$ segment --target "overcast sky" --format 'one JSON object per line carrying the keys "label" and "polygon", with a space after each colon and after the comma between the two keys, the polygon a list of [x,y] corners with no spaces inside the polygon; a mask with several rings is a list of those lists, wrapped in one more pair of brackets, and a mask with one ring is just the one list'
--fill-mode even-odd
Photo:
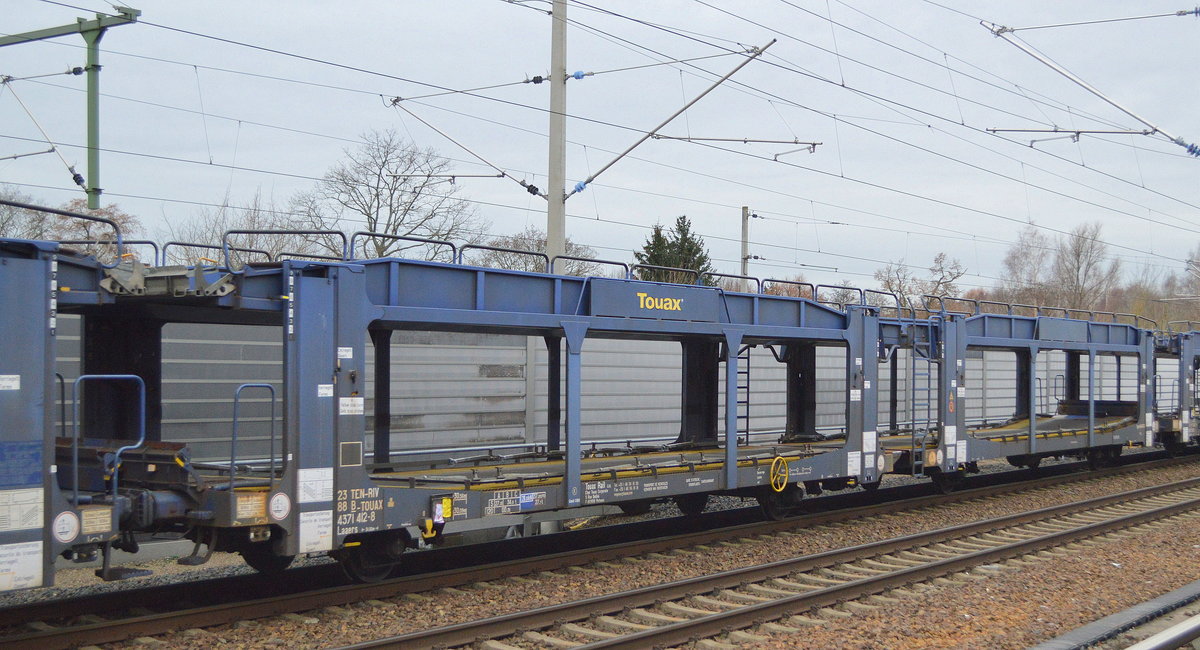
{"label": "overcast sky", "polygon": [[[1095,220],[1128,274],[1177,272],[1200,239],[1200,161],[1160,135],[1086,135],[1037,142],[1047,134],[987,133],[988,128],[1140,130],[1148,128],[983,28],[979,20],[1018,27],[1167,13],[1195,7],[1166,2],[1037,1],[955,2],[833,0],[588,2],[569,4],[568,69],[596,73],[568,83],[568,184],[586,177],[741,61],[744,48],[779,42],[659,133],[678,137],[821,141],[814,154],[792,144],[648,141],[568,201],[567,236],[596,249],[598,257],[628,261],[654,224],[687,214],[724,272],[738,272],[741,205],[751,207],[751,275],[872,286],[871,273],[890,260],[924,267],[942,250],[968,267],[967,287],[994,285],[1005,250],[1028,220],[1059,232]],[[489,172],[465,150],[387,103],[390,98],[509,174],[545,189],[549,86],[515,83],[550,71],[548,2],[179,2],[139,0],[143,23],[112,28],[102,40],[102,183],[105,200],[141,217],[154,234],[221,201],[246,202],[257,193],[284,206],[290,196],[311,186],[365,131],[390,129],[449,158],[460,174]],[[1015,32],[1016,36],[1167,134],[1200,143],[1199,19],[1170,17]],[[60,75],[11,82],[0,94],[0,158],[47,148],[17,97],[81,173],[86,173],[84,77]],[[545,203],[509,180],[468,178],[457,181],[493,234],[509,234],[532,224],[545,228]],[[73,36],[0,49],[0,74],[19,78],[51,74],[84,64],[83,39]],[[82,196],[55,155],[0,160],[0,179],[50,205]],[[111,6],[101,1],[67,0],[86,11],[38,0],[5,0],[0,32],[8,34],[66,24]],[[190,34],[180,30],[358,68],[360,72]],[[444,89],[468,90],[500,84],[504,87],[427,97]]]}

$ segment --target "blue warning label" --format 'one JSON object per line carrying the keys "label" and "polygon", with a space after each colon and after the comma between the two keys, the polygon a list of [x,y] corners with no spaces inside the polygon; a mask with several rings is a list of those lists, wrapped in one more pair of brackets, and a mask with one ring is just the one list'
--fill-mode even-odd
{"label": "blue warning label", "polygon": [[42,441],[29,441],[27,442],[0,442],[0,489],[34,486],[42,485]]}

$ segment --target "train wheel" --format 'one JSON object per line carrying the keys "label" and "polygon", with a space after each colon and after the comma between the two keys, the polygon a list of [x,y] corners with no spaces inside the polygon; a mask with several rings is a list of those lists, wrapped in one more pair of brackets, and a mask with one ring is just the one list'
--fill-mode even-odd
{"label": "train wheel", "polygon": [[861,483],[859,484],[862,489],[868,492],[875,492],[879,488],[881,484],[881,479],[876,481],[868,482]]}
{"label": "train wheel", "polygon": [[704,493],[692,493],[690,494],[685,494],[674,497],[675,504],[685,516],[696,516],[702,513],[707,506],[708,498],[708,494]]}
{"label": "train wheel", "polygon": [[952,472],[939,472],[931,474],[932,481],[939,491],[944,494],[949,494],[958,488],[963,478],[963,473],[958,471]]}
{"label": "train wheel", "polygon": [[376,583],[387,579],[398,563],[387,562],[364,547],[352,547],[339,550],[335,556],[347,577],[355,582],[368,583]]}
{"label": "train wheel", "polygon": [[642,515],[647,513],[650,511],[652,502],[648,500],[641,500],[621,503],[617,504],[624,515]]}
{"label": "train wheel", "polygon": [[268,575],[277,574],[288,568],[294,560],[295,555],[279,555],[274,553],[269,542],[247,544],[242,547],[239,552],[245,562],[259,573]]}
{"label": "train wheel", "polygon": [[772,489],[765,489],[758,494],[756,498],[765,517],[770,520],[782,520],[794,515],[799,511],[804,494],[803,489],[797,484],[790,484],[783,491],[777,492]]}

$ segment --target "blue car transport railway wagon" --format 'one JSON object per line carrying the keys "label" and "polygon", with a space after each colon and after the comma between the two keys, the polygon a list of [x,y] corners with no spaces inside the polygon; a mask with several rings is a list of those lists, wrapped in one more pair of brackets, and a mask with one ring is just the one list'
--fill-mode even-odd
{"label": "blue car transport railway wagon", "polygon": [[[62,242],[0,240],[0,591],[51,585],[56,556],[86,561],[102,556],[104,579],[128,578],[132,572],[109,564],[112,549],[137,550],[137,533],[181,534],[197,543],[186,563],[201,564],[215,551],[238,552],[258,571],[281,571],[299,554],[330,553],[357,579],[385,577],[406,552],[469,531],[508,527],[523,516],[607,503],[635,509],[656,500],[674,499],[685,513],[700,512],[711,493],[758,498],[769,517],[787,516],[808,491],[877,486],[886,472],[928,477],[948,488],[980,460],[1001,458],[1019,466],[1035,466],[1045,457],[1080,456],[1101,465],[1126,446],[1165,445],[1175,450],[1192,443],[1197,353],[1193,332],[1163,333],[1133,316],[1044,310],[931,298],[922,310],[902,309],[893,296],[860,291],[858,304],[834,305],[818,302],[819,287],[802,287],[811,297],[771,295],[754,278],[734,278],[758,291],[725,291],[715,273],[683,285],[637,280],[628,268],[619,278],[575,277],[401,259],[353,259],[356,239],[389,235],[355,234],[338,258],[232,264],[228,233],[219,263],[173,266],[133,259],[115,231],[110,255],[90,256]],[[391,447],[392,408],[391,337],[394,331],[507,333],[544,340],[549,358],[547,444],[511,456],[406,455]],[[271,327],[282,343],[282,382],[237,386],[224,461],[195,461],[186,444],[163,439],[163,326],[175,323]],[[679,431],[673,442],[640,447],[587,445],[581,438],[582,366],[591,339],[677,342],[681,362]],[[751,385],[746,358],[761,345],[786,369],[786,426],[774,440],[742,434]],[[986,351],[1012,354],[1016,397],[1010,419],[967,425],[967,367]],[[834,432],[817,428],[817,355],[821,347],[838,351],[845,424]],[[239,437],[239,405],[252,398],[282,414],[282,426],[266,433],[265,453]],[[1037,367],[1052,353],[1066,356],[1062,395],[1052,413],[1039,412]],[[79,373],[58,369],[58,317],[75,314],[82,320]],[[1105,389],[1098,384],[1106,358],[1128,375]],[[885,298],[886,307],[867,305],[867,294]],[[891,374],[881,392],[880,372]]]}

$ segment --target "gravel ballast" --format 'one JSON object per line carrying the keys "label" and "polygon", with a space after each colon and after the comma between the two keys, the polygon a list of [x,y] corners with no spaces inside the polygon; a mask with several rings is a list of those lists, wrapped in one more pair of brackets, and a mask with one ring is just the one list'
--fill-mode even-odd
{"label": "gravel ballast", "polygon": [[[680,553],[628,559],[608,566],[593,566],[353,605],[161,637],[173,648],[250,648],[283,645],[305,648],[346,644],[527,609],[858,544],[1189,478],[1196,474],[1193,467],[1178,467],[1059,486],[1015,495],[906,512],[841,525],[821,526],[743,543],[724,543]],[[969,586],[962,596],[941,595],[938,590],[902,606],[906,633],[884,633],[898,624],[886,622],[881,612],[824,625],[789,640],[773,640],[764,647],[993,647],[985,630],[992,629],[997,644],[1011,637],[1013,644],[994,647],[1023,647],[1164,592],[1200,577],[1200,551],[1190,540],[1200,540],[1200,524],[1188,519],[1160,541],[1125,540],[1107,544],[1067,561],[1040,561],[1035,567],[1007,572]],[[1076,613],[1048,610],[1060,592]],[[1170,557],[1158,562],[1159,552],[1169,542]],[[105,647],[135,647],[141,644],[125,643]],[[959,587],[938,587],[947,593]]]}

